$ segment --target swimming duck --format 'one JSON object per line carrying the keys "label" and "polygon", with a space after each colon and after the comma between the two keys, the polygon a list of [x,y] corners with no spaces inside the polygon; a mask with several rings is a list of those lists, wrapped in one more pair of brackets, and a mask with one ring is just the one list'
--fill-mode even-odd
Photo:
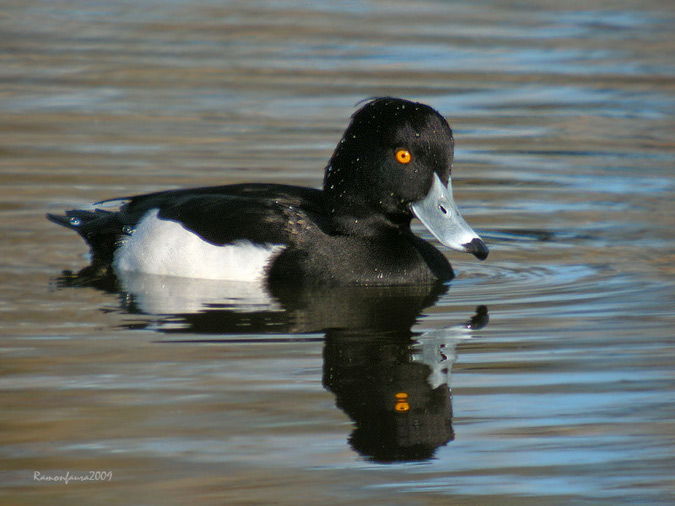
{"label": "swimming duck", "polygon": [[455,274],[448,260],[436,247],[411,232],[411,219],[416,216],[441,243],[451,249],[471,253],[482,261],[488,256],[488,247],[466,223],[453,201],[450,176],[454,150],[453,132],[442,115],[428,105],[386,96],[369,101],[353,115],[325,170],[323,189],[276,184],[241,184],[166,191],[101,202],[87,209],[72,210],[63,215],[47,214],[49,220],[78,232],[91,247],[92,262],[111,266],[117,271],[136,272],[185,277],[245,281],[262,281],[268,284],[296,284],[409,285],[451,280]]}

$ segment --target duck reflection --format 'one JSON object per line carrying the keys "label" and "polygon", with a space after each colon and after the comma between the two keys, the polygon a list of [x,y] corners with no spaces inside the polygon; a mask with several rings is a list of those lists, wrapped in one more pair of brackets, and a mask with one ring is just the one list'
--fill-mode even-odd
{"label": "duck reflection", "polygon": [[455,346],[459,341],[468,337],[469,331],[484,326],[488,322],[487,307],[479,306],[476,315],[465,325],[416,335],[406,328],[365,336],[360,332],[328,330],[325,339],[323,385],[337,396],[337,404],[356,424],[350,439],[351,446],[362,455],[379,462],[392,462],[430,459],[437,448],[453,440],[451,392],[449,384],[451,367],[456,357]]}
{"label": "duck reflection", "polygon": [[[469,322],[421,334],[412,332],[412,328],[424,309],[433,305],[448,289],[447,285],[395,287],[334,287],[323,289],[268,289],[247,283],[235,283],[135,274],[115,274],[93,275],[85,270],[77,274],[65,273],[57,282],[58,286],[87,286],[118,294],[124,312],[140,316],[138,320],[128,324],[129,328],[151,328],[167,334],[198,334],[202,336],[179,342],[225,343],[234,341],[287,340],[324,340],[323,386],[336,396],[336,405],[354,421],[354,429],[349,440],[352,447],[363,456],[376,462],[392,462],[430,459],[437,449],[453,439],[451,391],[449,384],[451,367],[456,357],[454,346],[488,323],[487,307],[480,305]],[[321,333],[324,337],[307,337],[302,335]]]}

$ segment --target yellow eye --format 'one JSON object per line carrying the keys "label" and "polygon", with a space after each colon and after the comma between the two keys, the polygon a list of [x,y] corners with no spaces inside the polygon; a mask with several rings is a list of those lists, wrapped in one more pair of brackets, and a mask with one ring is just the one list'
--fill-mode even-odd
{"label": "yellow eye", "polygon": [[394,409],[399,412],[406,412],[410,410],[410,406],[408,402],[408,394],[404,392],[400,392],[395,394],[396,402]]}
{"label": "yellow eye", "polygon": [[396,151],[395,156],[398,162],[403,164],[407,164],[411,161],[412,157],[411,153],[408,150],[404,149],[400,149]]}

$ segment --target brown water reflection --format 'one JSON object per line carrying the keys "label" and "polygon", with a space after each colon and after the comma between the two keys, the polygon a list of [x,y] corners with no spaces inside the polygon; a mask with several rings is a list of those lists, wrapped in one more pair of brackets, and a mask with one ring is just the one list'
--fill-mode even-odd
{"label": "brown water reflection", "polygon": [[[6,503],[248,503],[671,504],[673,499],[673,312],[675,109],[673,14],[669,1],[596,2],[586,5],[551,2],[194,2],[46,2],[4,1],[0,18],[0,349],[0,494]],[[177,312],[174,297],[158,297],[148,280],[132,279],[112,292],[95,286],[61,287],[62,271],[84,268],[86,249],[79,239],[45,221],[44,214],[116,196],[179,187],[255,181],[320,186],[326,162],[358,100],[386,93],[424,101],[446,114],[457,136],[454,194],[465,216],[492,248],[486,264],[449,254],[459,277],[434,301],[389,304],[384,294],[343,307],[364,310],[349,317],[335,305],[269,300],[244,292],[194,300],[193,311]],[[432,459],[381,464],[392,457],[363,448],[365,422],[387,420],[367,410],[370,398],[390,398],[404,378],[438,411]],[[90,470],[113,471],[112,481],[60,484],[34,480],[34,474],[84,473]],[[460,328],[480,304],[489,307],[490,325],[470,332]],[[200,318],[210,325],[209,333],[197,332]],[[370,340],[352,337],[370,328]],[[442,370],[452,364],[452,382]]]}

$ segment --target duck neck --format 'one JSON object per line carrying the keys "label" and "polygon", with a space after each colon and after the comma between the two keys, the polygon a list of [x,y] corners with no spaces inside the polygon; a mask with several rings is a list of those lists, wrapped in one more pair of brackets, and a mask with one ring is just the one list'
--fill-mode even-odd
{"label": "duck neck", "polygon": [[339,234],[361,236],[363,237],[385,233],[402,233],[410,230],[410,224],[412,216],[403,214],[393,215],[387,215],[379,213],[374,213],[370,210],[361,208],[359,209],[350,209],[349,211],[332,209],[332,222],[334,231]]}

